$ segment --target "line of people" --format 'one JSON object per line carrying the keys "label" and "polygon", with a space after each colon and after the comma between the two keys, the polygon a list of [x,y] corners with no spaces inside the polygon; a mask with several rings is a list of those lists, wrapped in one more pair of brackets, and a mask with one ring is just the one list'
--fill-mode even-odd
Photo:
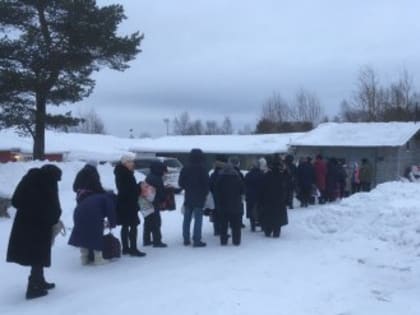
{"label": "line of people", "polygon": [[314,204],[316,200],[321,204],[343,198],[360,191],[370,192],[373,173],[370,162],[365,157],[361,161],[361,166],[356,162],[351,166],[347,165],[343,159],[337,159],[333,157],[325,161],[322,155],[317,155],[313,163],[311,157],[301,158],[296,166],[292,156],[288,155],[285,159],[286,166],[292,176],[291,189],[289,190],[288,203],[289,208],[293,209],[293,199],[295,195],[300,202],[302,207],[308,207],[309,204]]}
{"label": "line of people", "polygon": [[[267,237],[280,237],[281,227],[288,224],[287,205],[292,209],[295,190],[304,207],[308,205],[312,187],[315,183],[324,198],[331,200],[328,188],[334,174],[338,173],[335,160],[331,159],[325,167],[322,162],[322,157],[318,156],[313,165],[309,159],[303,160],[296,167],[291,156],[287,156],[284,160],[278,155],[257,159],[250,171],[244,176],[240,170],[239,160],[234,157],[218,156],[213,171],[210,176],[205,166],[205,154],[199,149],[193,149],[190,153],[189,162],[181,171],[178,184],[184,192],[182,233],[184,246],[203,247],[207,245],[202,239],[202,222],[205,213],[209,214],[214,228],[214,235],[220,237],[220,244],[225,247],[231,238],[233,246],[241,244],[244,213],[250,221],[251,231],[256,231],[258,225]],[[167,170],[162,162],[154,162],[150,168],[150,173],[143,182],[137,183],[134,174],[134,155],[124,155],[114,169],[115,180],[117,195],[103,188],[95,161],[88,162],[78,173],[74,181],[73,189],[76,194],[76,207],[73,214],[74,224],[68,244],[80,248],[82,265],[92,264],[99,265],[108,262],[104,257],[104,229],[121,226],[121,236],[122,254],[137,257],[144,257],[146,253],[139,251],[138,242],[139,210],[144,216],[143,245],[164,248],[168,246],[162,241],[161,224],[161,211],[169,208],[168,203],[168,188],[164,186],[163,178]],[[60,220],[61,210],[58,194],[58,182],[61,178],[61,170],[55,165],[48,164],[40,168],[31,169],[21,180],[13,195],[12,204],[17,210],[10,238],[7,256],[7,261],[31,267],[26,295],[28,299],[46,295],[56,284],[46,282],[42,268],[51,266],[52,231],[56,235],[64,228]],[[191,239],[191,223],[194,219],[194,227]],[[359,177],[362,178],[363,169],[359,169]],[[339,179],[333,184],[338,187]]]}

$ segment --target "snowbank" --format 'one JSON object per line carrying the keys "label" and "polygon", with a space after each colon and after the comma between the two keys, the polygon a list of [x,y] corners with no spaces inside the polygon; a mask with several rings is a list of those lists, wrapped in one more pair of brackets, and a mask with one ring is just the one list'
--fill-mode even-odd
{"label": "snowbank", "polygon": [[[136,312],[148,314],[219,315],[231,314],[250,315],[261,313],[268,315],[292,314],[297,315],[374,315],[418,315],[420,307],[419,294],[420,263],[413,246],[419,243],[420,184],[394,182],[382,185],[370,193],[360,193],[340,202],[289,211],[289,225],[282,229],[281,239],[267,239],[260,233],[250,233],[248,228],[243,230],[241,247],[221,247],[219,239],[214,237],[211,223],[206,218],[203,223],[203,237],[208,245],[205,249],[182,246],[182,216],[179,209],[182,203],[182,195],[176,197],[178,210],[162,213],[162,238],[169,246],[165,249],[141,247],[148,255],[144,258],[124,257],[104,267],[80,266],[79,251],[67,244],[68,236],[57,238],[54,246],[52,267],[46,270],[47,279],[58,284],[45,298],[28,302],[23,299],[29,269],[0,260],[0,315],[81,314],[122,314]],[[80,162],[57,163],[64,173],[60,185],[60,199],[63,210],[62,220],[70,230],[75,200],[71,187],[77,171],[84,165]],[[0,164],[0,187],[10,194],[27,169],[43,164],[38,162]],[[11,219],[0,219],[0,251],[4,257],[12,223]],[[106,164],[98,167],[104,187],[115,189],[112,165]],[[141,245],[142,227],[137,242]],[[117,228],[113,234],[120,234]]]}
{"label": "snowbank", "polygon": [[315,233],[329,237],[337,236],[337,237],[350,239],[355,238],[378,239],[384,242],[390,242],[398,246],[412,246],[416,247],[420,246],[420,183],[394,182],[391,182],[379,185],[369,193],[359,193],[352,196],[339,202],[325,205],[312,214],[306,219],[306,223],[309,229]]}

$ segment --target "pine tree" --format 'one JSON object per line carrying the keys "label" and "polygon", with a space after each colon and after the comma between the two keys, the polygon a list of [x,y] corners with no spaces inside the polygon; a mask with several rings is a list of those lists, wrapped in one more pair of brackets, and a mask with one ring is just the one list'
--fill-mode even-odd
{"label": "pine tree", "polygon": [[128,67],[128,63],[142,50],[138,49],[144,36],[138,32],[125,36],[117,36],[117,27],[126,18],[122,5],[97,6],[95,0],[0,0],[0,124],[4,127],[16,126],[22,132],[31,134],[34,140],[34,158],[43,159],[45,149],[45,127],[71,126],[80,122],[69,113],[62,115],[47,114],[47,105],[63,105],[77,102],[88,96],[93,90],[95,82],[91,77],[92,73],[106,67],[123,72]]}

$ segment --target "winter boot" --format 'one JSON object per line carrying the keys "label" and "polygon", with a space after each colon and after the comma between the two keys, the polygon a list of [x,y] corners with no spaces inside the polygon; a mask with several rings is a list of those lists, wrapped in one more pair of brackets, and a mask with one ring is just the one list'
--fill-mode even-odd
{"label": "winter boot", "polygon": [[102,251],[98,251],[94,250],[94,259],[93,264],[96,265],[103,265],[108,263],[109,261],[103,258]]}
{"label": "winter boot", "polygon": [[158,242],[160,243],[155,243],[154,242],[153,247],[158,248],[166,248],[167,246],[168,245],[162,242]]}
{"label": "winter boot", "polygon": [[142,252],[139,250],[135,248],[131,249],[130,250],[129,255],[135,257],[142,257],[146,256],[146,253]]}
{"label": "winter boot", "polygon": [[54,289],[56,287],[55,283],[50,283],[46,281],[44,277],[43,278],[41,284],[42,285],[44,289],[49,290]]}
{"label": "winter boot", "polygon": [[193,247],[205,247],[206,245],[206,243],[201,241],[197,242],[194,242]]}
{"label": "winter boot", "polygon": [[89,260],[89,250],[85,248],[80,248],[81,255],[80,257],[82,266],[83,265],[88,265],[90,261]]}
{"label": "winter boot", "polygon": [[28,285],[26,293],[26,299],[32,299],[40,297],[45,296],[48,294],[48,290],[47,289],[43,287],[42,283],[40,281],[36,281],[29,277]]}

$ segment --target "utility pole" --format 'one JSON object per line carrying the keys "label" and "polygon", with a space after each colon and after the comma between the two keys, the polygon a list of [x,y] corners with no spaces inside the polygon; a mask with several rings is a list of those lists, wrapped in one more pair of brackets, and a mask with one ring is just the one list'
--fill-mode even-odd
{"label": "utility pole", "polygon": [[167,118],[163,119],[163,120],[166,126],[166,135],[169,135],[169,122],[170,122],[169,118]]}

